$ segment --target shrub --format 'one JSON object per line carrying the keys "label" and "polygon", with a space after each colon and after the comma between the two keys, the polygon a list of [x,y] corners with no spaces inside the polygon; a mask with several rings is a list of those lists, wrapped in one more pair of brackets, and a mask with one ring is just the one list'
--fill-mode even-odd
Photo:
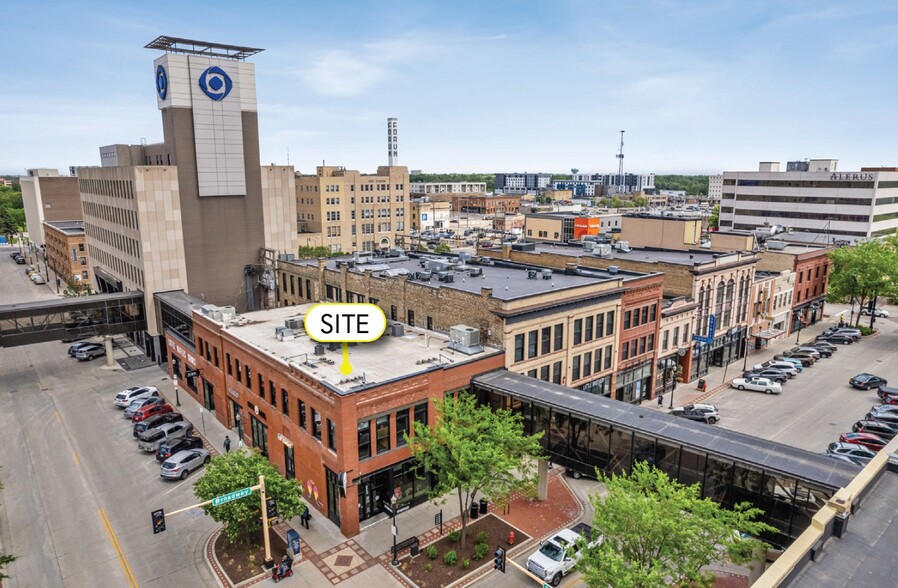
{"label": "shrub", "polygon": [[489,547],[487,543],[476,543],[473,553],[472,558],[477,561],[484,559],[484,558],[489,550]]}
{"label": "shrub", "polygon": [[431,563],[427,563],[426,565],[425,563],[424,570],[426,572],[431,572],[433,568],[432,564]]}
{"label": "shrub", "polygon": [[443,561],[446,565],[450,566],[454,566],[457,561],[457,554],[455,550],[450,550],[444,557]]}
{"label": "shrub", "polygon": [[466,570],[469,569],[470,565],[470,559],[465,558],[465,559],[462,560],[462,568]]}
{"label": "shrub", "polygon": [[460,530],[456,530],[449,533],[448,536],[449,541],[454,542],[452,543],[457,542],[459,541],[461,536],[461,531]]}
{"label": "shrub", "polygon": [[485,531],[480,531],[477,535],[476,539],[476,543],[481,544],[488,544],[489,542],[489,536],[487,532]]}
{"label": "shrub", "polygon": [[872,334],[873,333],[873,329],[868,326],[863,325],[859,325],[858,328],[862,335],[863,336],[868,336]]}
{"label": "shrub", "polygon": [[434,560],[438,557],[438,551],[436,546],[434,545],[430,545],[432,546],[427,547],[427,555],[429,559]]}

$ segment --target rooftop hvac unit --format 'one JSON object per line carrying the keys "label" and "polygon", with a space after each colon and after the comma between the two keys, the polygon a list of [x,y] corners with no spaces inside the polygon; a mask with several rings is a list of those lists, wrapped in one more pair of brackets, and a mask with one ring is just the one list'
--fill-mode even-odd
{"label": "rooftop hvac unit", "polygon": [[523,243],[512,243],[510,248],[514,251],[529,252],[535,251],[536,247],[536,244],[531,242],[525,242]]}
{"label": "rooftop hvac unit", "polygon": [[442,272],[446,270],[449,266],[448,264],[442,261],[438,260],[428,260],[425,265],[425,268],[433,272]]}
{"label": "rooftop hvac unit", "polygon": [[469,275],[472,277],[482,276],[483,272],[482,268],[479,267],[469,268]]}
{"label": "rooftop hvac unit", "polygon": [[470,258],[470,254],[466,252],[461,252],[458,254],[458,258],[460,262],[464,263],[468,262]]}
{"label": "rooftop hvac unit", "polygon": [[328,343],[328,350],[332,351],[336,351],[340,349],[341,348],[341,344],[336,342],[330,342],[332,343]]}
{"label": "rooftop hvac unit", "polygon": [[527,278],[530,279],[537,279],[537,270],[533,269],[528,269],[527,272]]}
{"label": "rooftop hvac unit", "polygon": [[224,306],[219,308],[221,315],[221,321],[228,322],[236,319],[237,315],[236,310],[234,306]]}
{"label": "rooftop hvac unit", "polygon": [[482,352],[484,349],[480,342],[480,330],[466,325],[455,325],[450,328],[450,337],[449,348],[468,355],[471,355]]}
{"label": "rooftop hvac unit", "polygon": [[550,269],[544,269],[541,271],[542,279],[547,280],[551,279],[554,272]]}
{"label": "rooftop hvac unit", "polygon": [[314,350],[313,354],[316,356],[324,356],[325,354],[325,347],[323,344],[319,343],[314,346]]}
{"label": "rooftop hvac unit", "polygon": [[447,283],[453,283],[454,281],[454,277],[453,273],[445,272],[439,275],[439,281]]}
{"label": "rooftop hvac unit", "polygon": [[788,243],[781,241],[775,241],[771,240],[767,242],[767,248],[770,250],[775,250],[780,251],[785,249]]}
{"label": "rooftop hvac unit", "polygon": [[290,318],[285,320],[285,326],[290,329],[297,330],[304,328],[304,319],[300,318]]}
{"label": "rooftop hvac unit", "polygon": [[612,247],[610,244],[595,244],[592,251],[596,255],[602,257],[611,257]]}
{"label": "rooftop hvac unit", "polygon": [[394,322],[391,326],[391,333],[393,337],[400,337],[404,336],[404,325],[398,322]]}
{"label": "rooftop hvac unit", "polygon": [[293,330],[285,327],[277,327],[281,330],[276,333],[277,339],[281,341],[293,340],[295,338],[295,334]]}
{"label": "rooftop hvac unit", "polygon": [[598,244],[593,241],[584,241],[582,244],[584,251],[589,252],[593,252],[595,247]]}
{"label": "rooftop hvac unit", "polygon": [[432,277],[432,272],[428,271],[424,271],[422,272],[417,272],[416,275],[417,279],[424,281],[429,281]]}
{"label": "rooftop hvac unit", "polygon": [[609,274],[613,274],[613,275],[618,273],[619,267],[615,265],[612,265],[607,268]]}

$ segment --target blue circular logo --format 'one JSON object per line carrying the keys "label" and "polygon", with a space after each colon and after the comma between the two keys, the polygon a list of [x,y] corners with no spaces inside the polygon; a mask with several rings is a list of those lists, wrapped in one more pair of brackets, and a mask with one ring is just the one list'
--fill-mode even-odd
{"label": "blue circular logo", "polygon": [[165,100],[167,95],[167,75],[165,70],[163,66],[159,64],[156,71],[156,87],[158,95],[161,100]]}
{"label": "blue circular logo", "polygon": [[206,69],[199,78],[199,86],[206,95],[213,100],[218,101],[223,100],[231,91],[233,84],[231,79],[225,71],[217,66],[213,66]]}

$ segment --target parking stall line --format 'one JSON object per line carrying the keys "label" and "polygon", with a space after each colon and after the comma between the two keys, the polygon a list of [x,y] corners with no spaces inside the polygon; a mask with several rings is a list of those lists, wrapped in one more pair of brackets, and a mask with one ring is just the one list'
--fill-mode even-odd
{"label": "parking stall line", "polygon": [[75,451],[73,451],[73,457],[76,464],[80,466],[80,461]]}
{"label": "parking stall line", "polygon": [[100,508],[98,511],[100,515],[103,525],[106,530],[112,545],[117,555],[120,564],[130,587],[137,588],[138,584],[131,568],[125,556],[117,537],[107,516],[104,509]]}

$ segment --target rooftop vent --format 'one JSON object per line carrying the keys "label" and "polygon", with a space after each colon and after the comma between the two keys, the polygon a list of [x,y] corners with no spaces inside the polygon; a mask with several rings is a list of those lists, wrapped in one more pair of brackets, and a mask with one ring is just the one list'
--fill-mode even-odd
{"label": "rooftop vent", "polygon": [[323,344],[319,343],[315,345],[313,354],[316,356],[324,356],[325,354],[325,347]]}
{"label": "rooftop vent", "polygon": [[479,267],[469,268],[469,275],[472,277],[482,276],[483,272],[482,268]]}
{"label": "rooftop vent", "polygon": [[285,320],[285,325],[288,329],[297,330],[304,328],[304,319],[300,318],[289,318]]}
{"label": "rooftop vent", "polygon": [[550,269],[542,269],[541,272],[542,279],[547,280],[551,279],[554,272]]}
{"label": "rooftop vent", "polygon": [[454,281],[454,276],[452,273],[446,272],[442,272],[444,273],[439,274],[439,281],[447,283],[453,283]]}
{"label": "rooftop vent", "polygon": [[619,267],[615,265],[609,265],[607,269],[608,273],[614,275],[618,273],[619,269]]}
{"label": "rooftop vent", "polygon": [[458,351],[467,355],[471,355],[482,352],[484,349],[480,342],[480,330],[466,325],[455,325],[450,328],[450,340],[448,348]]}

